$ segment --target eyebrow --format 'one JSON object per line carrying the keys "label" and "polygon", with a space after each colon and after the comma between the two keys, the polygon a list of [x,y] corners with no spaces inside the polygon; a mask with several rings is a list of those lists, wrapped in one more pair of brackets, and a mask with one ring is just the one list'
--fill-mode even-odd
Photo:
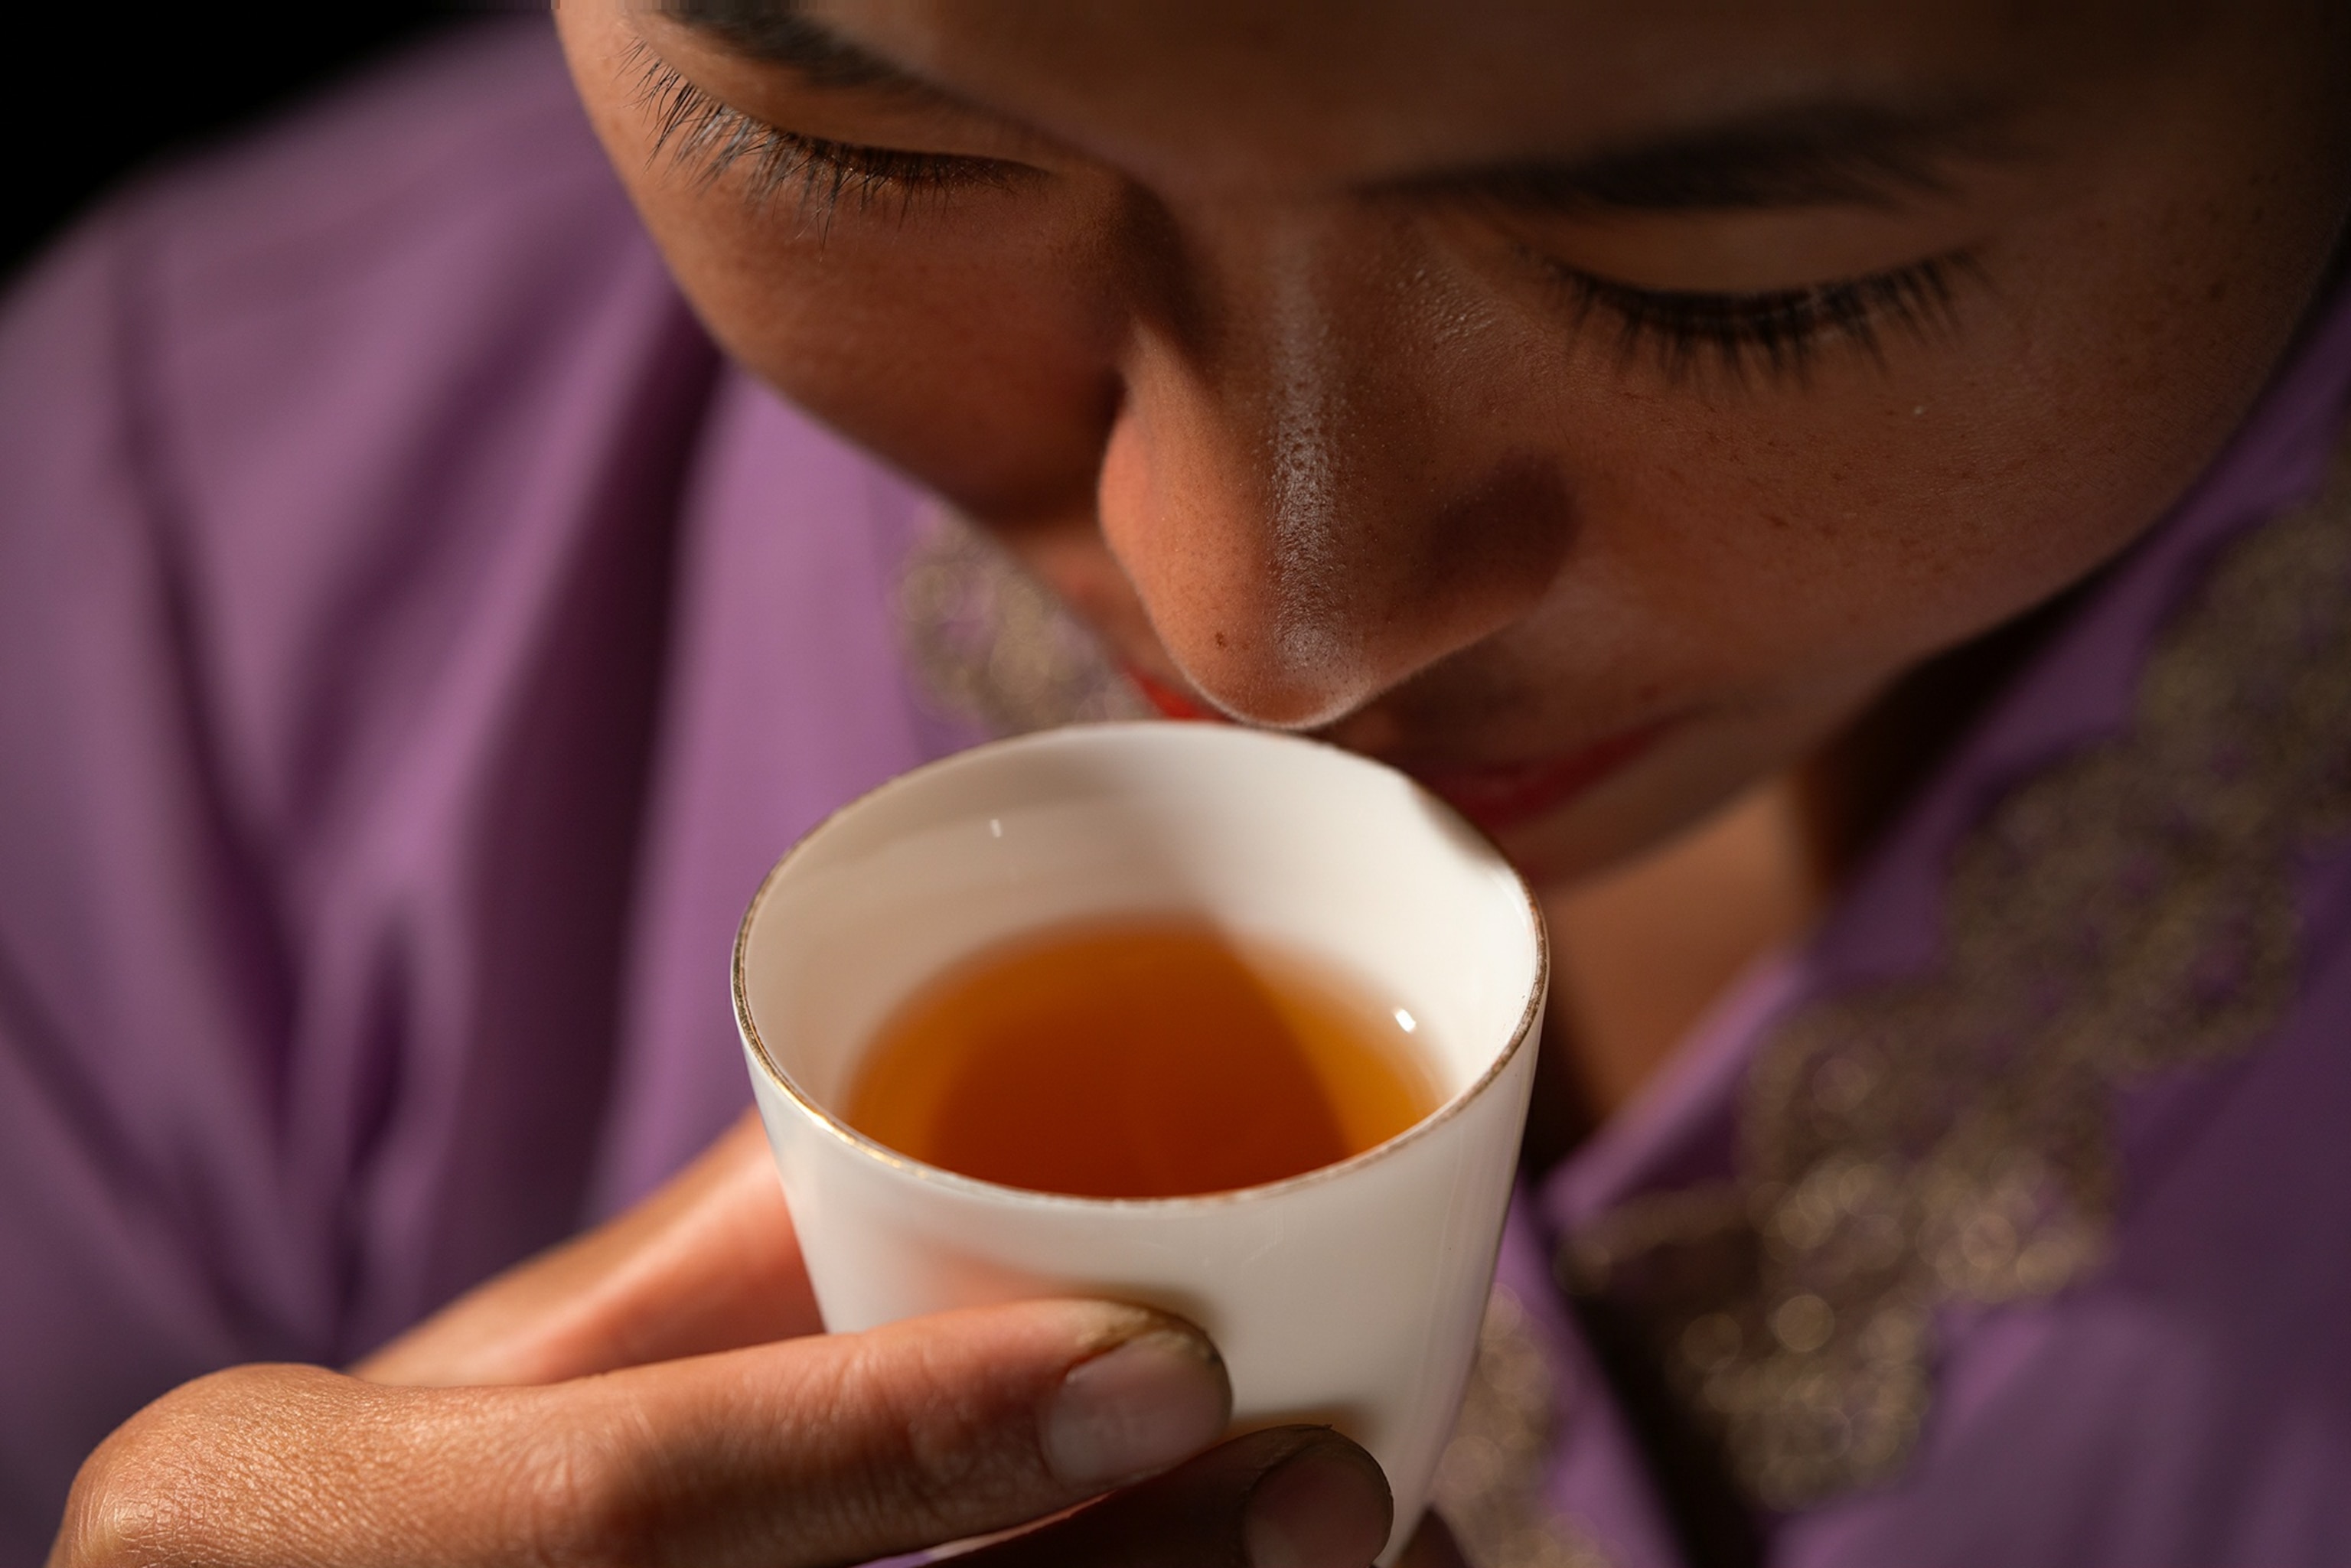
{"label": "eyebrow", "polygon": [[895,64],[849,41],[803,15],[798,0],[653,0],[653,8],[671,20],[708,35],[735,54],[763,63],[787,67],[816,88],[884,89],[936,96],[940,89]]}
{"label": "eyebrow", "polygon": [[1962,158],[2000,156],[2008,150],[1996,134],[2000,112],[1988,102],[1920,113],[1851,102],[1829,102],[1773,110],[1557,162],[1515,162],[1415,175],[1383,184],[1384,190],[1415,195],[1483,198],[1509,207],[1559,212],[1665,213],[1780,209],[1827,205],[1893,206],[1908,198],[1948,193],[1951,162]]}

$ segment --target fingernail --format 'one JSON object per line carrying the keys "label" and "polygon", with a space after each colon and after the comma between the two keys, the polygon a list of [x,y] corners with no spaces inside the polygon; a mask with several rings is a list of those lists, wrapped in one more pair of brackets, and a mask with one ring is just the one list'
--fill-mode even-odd
{"label": "fingernail", "polygon": [[1046,1411],[1042,1439],[1049,1462],[1061,1479],[1073,1486],[1103,1487],[1166,1468],[1207,1447],[1221,1436],[1228,1419],[1229,1390],[1223,1364],[1206,1342],[1166,1330],[1150,1330],[1079,1364],[1068,1372]]}
{"label": "fingernail", "polygon": [[1384,1479],[1368,1458],[1336,1445],[1310,1449],[1280,1466],[1259,1481],[1247,1502],[1242,1534],[1251,1568],[1365,1568],[1386,1542],[1393,1507]]}

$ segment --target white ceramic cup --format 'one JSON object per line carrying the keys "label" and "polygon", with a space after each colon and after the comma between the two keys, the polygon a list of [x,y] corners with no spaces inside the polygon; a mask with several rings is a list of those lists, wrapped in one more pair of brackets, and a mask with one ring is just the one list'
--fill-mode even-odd
{"label": "white ceramic cup", "polygon": [[[826,1326],[849,1332],[935,1311],[1049,1295],[1114,1298],[1181,1313],[1213,1337],[1229,1368],[1236,1431],[1296,1421],[1329,1422],[1366,1448],[1384,1469],[1396,1502],[1387,1562],[1416,1526],[1464,1388],[1489,1283],[1531,1080],[1549,967],[1540,906],[1494,847],[1439,800],[1393,769],[1314,742],[1220,726],[1144,723],[1072,727],[982,747],[906,774],[842,810],[802,840],[769,873],[743,920],[734,960],[734,1001],[756,1092]],[[1413,1129],[1344,1162],[1259,1187],[1193,1197],[1113,1201],[1017,1190],[927,1166],[866,1139],[837,1116],[861,1054],[885,1016],[918,985],[974,951],[1025,931],[1092,916],[1183,914],[1315,954],[1396,999],[1445,1101]]]}

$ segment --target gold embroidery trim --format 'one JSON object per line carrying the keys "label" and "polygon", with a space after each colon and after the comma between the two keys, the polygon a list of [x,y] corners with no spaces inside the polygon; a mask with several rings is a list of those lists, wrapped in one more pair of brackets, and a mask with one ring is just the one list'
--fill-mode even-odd
{"label": "gold embroidery trim", "polygon": [[904,651],[918,681],[940,709],[1000,737],[1072,723],[1146,717],[1151,713],[1081,622],[979,529],[942,507],[933,506],[918,529],[897,585],[896,618]]}
{"label": "gold embroidery trim", "polygon": [[2294,998],[2302,958],[2294,874],[2300,858],[2351,824],[2351,486],[2339,472],[2319,502],[2263,526],[2226,549],[2142,670],[2132,713],[2121,733],[2074,754],[2009,793],[1953,860],[1944,903],[1947,947],[1938,973],[1813,1002],[1777,1027],[1760,1052],[1742,1101],[1740,1175],[1735,1182],[1634,1199],[1569,1241],[1561,1266],[1572,1289],[1606,1291],[1646,1322],[1673,1384],[1721,1441],[1737,1478],[1761,1504],[1792,1511],[1893,1476],[1910,1454],[1929,1404],[1938,1309],[2051,1296],[2097,1266],[2106,1249],[2118,1183],[2109,1116],[2114,1092],[2155,1071],[2241,1054],[2277,1024]]}
{"label": "gold embroidery trim", "polygon": [[1517,1296],[1507,1285],[1497,1284],[1490,1295],[1461,1413],[1438,1465],[1432,1500],[1474,1568],[1609,1568],[1608,1557],[1573,1522],[1552,1511],[1543,1497],[1555,1436],[1566,1416],[1561,1406],[1562,1374]]}

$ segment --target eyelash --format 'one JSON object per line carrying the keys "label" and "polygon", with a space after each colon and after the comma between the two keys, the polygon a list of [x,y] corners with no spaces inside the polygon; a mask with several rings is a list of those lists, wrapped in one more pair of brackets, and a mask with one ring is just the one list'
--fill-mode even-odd
{"label": "eyelash", "polygon": [[902,219],[922,196],[970,187],[1008,188],[1023,171],[1020,166],[992,159],[872,147],[786,131],[738,110],[690,81],[640,43],[630,45],[630,64],[638,68],[637,102],[653,116],[657,128],[653,155],[667,154],[675,167],[692,166],[700,183],[711,186],[739,166],[745,171],[744,199],[764,209],[797,189],[799,216],[826,228],[845,199],[863,212],[885,196],[896,196]]}
{"label": "eyelash", "polygon": [[[1618,352],[1627,361],[1650,350],[1671,379],[1684,380],[1708,353],[1736,380],[1758,365],[1772,378],[1804,380],[1820,349],[1834,335],[1882,362],[1882,329],[1890,325],[1920,341],[1951,326],[1958,280],[1981,277],[1972,256],[1962,250],[1854,279],[1752,294],[1645,289],[1575,270],[1539,253],[1534,257],[1570,296],[1579,330],[1597,309],[1616,319]],[[885,195],[896,195],[902,220],[920,197],[966,188],[1008,189],[1024,169],[998,160],[871,147],[785,131],[737,110],[693,83],[639,43],[631,44],[631,63],[639,68],[637,98],[657,122],[654,156],[667,152],[676,166],[694,165],[700,183],[712,185],[739,165],[746,168],[745,200],[764,208],[797,186],[799,218],[826,229],[845,198],[863,212]]]}
{"label": "eyelash", "polygon": [[1883,363],[1885,328],[1893,327],[1917,341],[1950,329],[1956,311],[1958,284],[1982,277],[1971,253],[1958,251],[1860,277],[1753,294],[1646,289],[1586,274],[1543,256],[1536,258],[1571,297],[1579,329],[1600,309],[1616,318],[1618,351],[1625,360],[1653,352],[1670,379],[1685,379],[1708,354],[1732,378],[1742,380],[1752,367],[1776,378],[1805,379],[1819,350],[1835,337]]}

